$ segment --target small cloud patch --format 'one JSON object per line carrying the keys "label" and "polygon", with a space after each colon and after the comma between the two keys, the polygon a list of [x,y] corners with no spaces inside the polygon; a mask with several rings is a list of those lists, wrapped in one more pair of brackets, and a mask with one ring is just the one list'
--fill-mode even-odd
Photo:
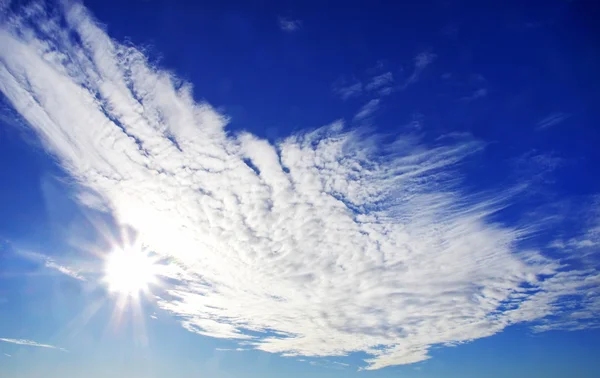
{"label": "small cloud patch", "polygon": [[294,32],[298,30],[302,27],[302,21],[300,20],[287,18],[285,17],[278,17],[278,22],[280,29],[286,32]]}
{"label": "small cloud patch", "polygon": [[570,118],[570,114],[559,112],[555,112],[557,113],[553,113],[539,121],[536,125],[536,129],[539,130],[543,130],[557,125],[563,122],[567,119]]}

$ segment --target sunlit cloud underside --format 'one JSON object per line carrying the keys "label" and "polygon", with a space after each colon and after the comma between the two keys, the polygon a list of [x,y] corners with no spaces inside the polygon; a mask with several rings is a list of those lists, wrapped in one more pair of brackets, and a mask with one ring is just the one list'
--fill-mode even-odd
{"label": "sunlit cloud underside", "polygon": [[539,329],[585,327],[585,316],[566,314],[558,299],[568,294],[581,307],[597,306],[597,296],[577,297],[585,288],[598,287],[599,277],[596,272],[568,270],[534,250],[518,250],[518,241],[526,235],[526,228],[493,223],[488,217],[503,205],[503,199],[462,194],[457,168],[463,159],[482,150],[483,144],[468,138],[441,138],[436,145],[424,145],[415,137],[400,137],[390,144],[359,130],[345,130],[341,122],[295,135],[274,144],[249,133],[227,132],[227,118],[207,104],[194,102],[189,85],[150,65],[139,49],[113,41],[80,4],[74,4],[51,16],[40,6],[33,5],[3,19],[0,34],[0,90],[41,139],[44,146],[79,184],[81,204],[110,211],[121,223],[135,227],[144,243],[171,262],[167,273],[174,283],[157,304],[178,317],[187,330],[216,338],[238,339],[243,346],[291,356],[342,356],[354,352],[367,352],[367,370],[426,360],[432,345],[452,345],[492,335],[515,323],[530,322]]}

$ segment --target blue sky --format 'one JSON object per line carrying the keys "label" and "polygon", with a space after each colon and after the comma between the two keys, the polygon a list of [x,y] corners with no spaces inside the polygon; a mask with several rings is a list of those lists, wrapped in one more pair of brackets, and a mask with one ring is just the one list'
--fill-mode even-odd
{"label": "blue sky", "polygon": [[354,377],[594,377],[600,345],[600,202],[598,109],[594,101],[599,95],[598,10],[586,1],[516,4],[459,1],[389,2],[223,2],[218,5],[201,2],[134,1],[47,2],[2,1],[0,5],[0,374],[9,377],[198,377]]}

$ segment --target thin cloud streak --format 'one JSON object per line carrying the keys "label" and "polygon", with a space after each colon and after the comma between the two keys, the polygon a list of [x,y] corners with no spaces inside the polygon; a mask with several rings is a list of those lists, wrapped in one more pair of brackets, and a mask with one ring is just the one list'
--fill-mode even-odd
{"label": "thin cloud streak", "polygon": [[39,343],[31,340],[23,339],[0,338],[0,341],[14,344],[28,346],[45,348],[52,349],[56,349],[64,352],[68,352],[68,350],[52,345]]}
{"label": "thin cloud streak", "polygon": [[557,125],[563,122],[571,116],[567,113],[563,113],[559,112],[557,113],[553,113],[541,120],[536,124],[536,129],[539,130],[543,130]]}
{"label": "thin cloud streak", "polygon": [[60,264],[50,257],[39,253],[27,251],[19,251],[18,253],[28,259],[35,261],[42,262],[45,267],[59,272],[62,274],[81,281],[86,281],[86,278],[77,270],[62,264]]}
{"label": "thin cloud streak", "polygon": [[339,79],[333,86],[333,92],[337,95],[343,100],[347,100],[353,97],[356,97],[362,94],[363,90],[363,84],[359,81],[355,81],[350,84],[346,84],[345,80]]}
{"label": "thin cloud streak", "polygon": [[[496,334],[511,324],[536,321],[540,324],[560,308],[559,299],[595,284],[589,272],[571,271],[534,251],[520,251],[516,246],[529,226],[505,226],[488,218],[505,205],[505,198],[466,195],[459,186],[460,163],[482,150],[484,144],[465,136],[440,138],[435,144],[425,144],[408,135],[387,144],[361,130],[345,130],[341,122],[291,136],[275,144],[248,133],[226,133],[227,118],[207,104],[194,102],[190,86],[173,86],[174,77],[149,65],[141,52],[110,39],[80,4],[66,5],[64,22],[47,16],[38,4],[3,23],[0,33],[0,89],[37,134],[45,146],[82,187],[99,194],[117,219],[136,228],[141,239],[157,253],[176,258],[170,269],[176,283],[157,304],[179,318],[186,330],[211,337],[242,340],[245,347],[291,356],[344,356],[355,351],[368,354],[367,370],[427,360],[431,346],[457,344]],[[405,85],[415,81],[434,56],[426,54],[415,59],[415,70]],[[360,120],[373,113],[379,103],[370,101]],[[579,302],[586,309],[597,303]],[[585,327],[585,318],[580,316],[578,324]]]}
{"label": "thin cloud streak", "polygon": [[249,349],[239,348],[215,348],[216,351],[225,352],[239,352],[246,351]]}
{"label": "thin cloud streak", "polygon": [[356,121],[361,121],[373,115],[374,112],[379,108],[380,100],[378,99],[373,99],[371,100],[361,107],[354,117],[355,122]]}
{"label": "thin cloud streak", "polygon": [[366,91],[371,91],[383,88],[383,87],[387,87],[393,84],[394,80],[393,74],[390,72],[386,72],[386,73],[373,77],[369,83],[365,86]]}
{"label": "thin cloud streak", "polygon": [[401,85],[399,89],[402,90],[406,89],[410,85],[415,83],[419,80],[422,73],[437,57],[437,55],[433,53],[429,52],[423,52],[414,57],[414,66],[413,71],[409,77],[406,80],[403,85]]}
{"label": "thin cloud streak", "polygon": [[488,92],[486,88],[481,88],[476,90],[471,94],[471,95],[459,98],[459,100],[458,101],[467,103],[486,97]]}
{"label": "thin cloud streak", "polygon": [[86,281],[85,277],[84,277],[75,270],[72,269],[66,266],[58,264],[53,260],[51,258],[47,258],[45,264],[47,268],[53,269],[63,274],[78,280],[82,281]]}
{"label": "thin cloud streak", "polygon": [[394,92],[394,77],[391,71],[371,77],[364,86],[361,81],[354,79],[349,82],[343,78],[338,79],[332,86],[333,92],[343,100],[347,100],[354,97],[358,97],[364,94],[375,94],[381,96],[381,97],[389,95]]}

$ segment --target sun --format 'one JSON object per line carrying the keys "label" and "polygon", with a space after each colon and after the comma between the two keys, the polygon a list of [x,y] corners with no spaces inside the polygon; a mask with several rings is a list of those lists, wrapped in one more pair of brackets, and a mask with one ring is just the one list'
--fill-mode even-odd
{"label": "sun", "polygon": [[115,250],[107,256],[105,263],[105,273],[104,280],[108,287],[109,291],[122,295],[129,296],[137,296],[148,291],[150,285],[156,283],[157,277],[157,267],[153,258],[147,254],[144,250],[136,248],[128,248]]}

